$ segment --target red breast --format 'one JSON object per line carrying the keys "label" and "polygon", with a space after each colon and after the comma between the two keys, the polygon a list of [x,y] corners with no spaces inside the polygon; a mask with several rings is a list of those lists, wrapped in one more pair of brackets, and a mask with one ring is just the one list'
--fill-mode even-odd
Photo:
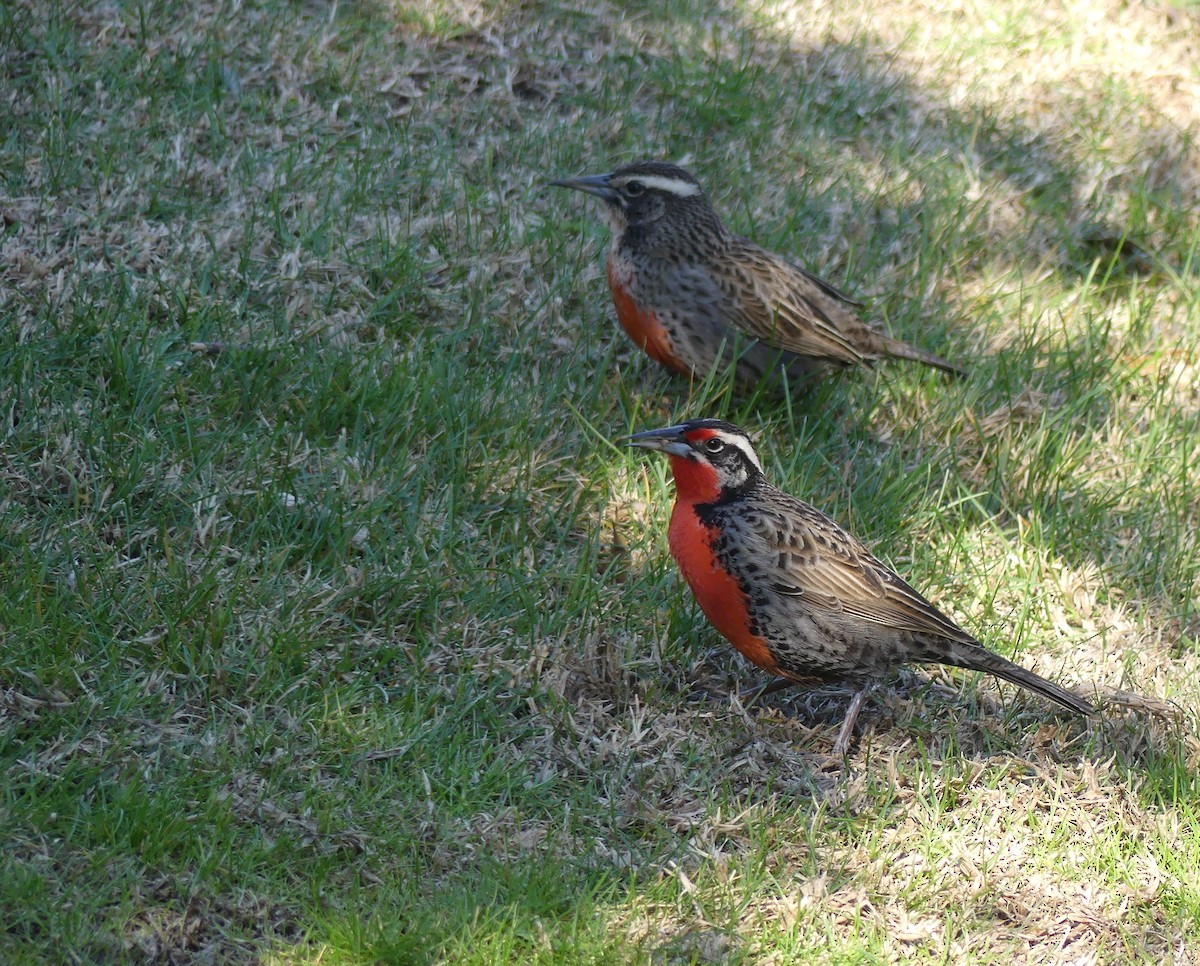
{"label": "red breast", "polygon": [[690,376],[689,370],[677,357],[670,334],[653,312],[639,305],[631,295],[628,287],[632,271],[609,255],[606,266],[609,285],[613,298],[618,318],[622,326],[637,345],[643,349],[652,359],[676,371]]}
{"label": "red breast", "polygon": [[714,551],[714,546],[720,535],[718,530],[705,524],[696,510],[697,504],[711,502],[719,497],[716,475],[710,466],[681,457],[671,456],[677,494],[668,533],[671,553],[703,612],[716,629],[751,662],[773,673],[781,673],[765,639],[753,632],[748,597],[735,577],[722,566]]}

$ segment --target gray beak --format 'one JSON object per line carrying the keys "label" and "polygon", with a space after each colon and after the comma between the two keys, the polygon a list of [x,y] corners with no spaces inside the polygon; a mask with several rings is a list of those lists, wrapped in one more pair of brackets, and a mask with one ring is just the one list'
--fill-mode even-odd
{"label": "gray beak", "polygon": [[685,427],[677,425],[659,429],[651,430],[638,433],[624,439],[625,443],[630,446],[668,453],[672,455],[685,456],[693,452],[692,446],[684,437]]}
{"label": "gray beak", "polygon": [[608,201],[615,200],[618,196],[618,192],[609,184],[610,174],[606,174],[550,181],[549,185],[577,190],[594,195]]}

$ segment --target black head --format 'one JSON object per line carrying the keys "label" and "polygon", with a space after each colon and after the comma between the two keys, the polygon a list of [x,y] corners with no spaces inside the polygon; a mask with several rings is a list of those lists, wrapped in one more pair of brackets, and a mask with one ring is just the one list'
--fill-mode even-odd
{"label": "black head", "polygon": [[[764,476],[762,466],[748,435],[735,425],[720,419],[696,419],[665,428],[638,433],[628,439],[629,445],[668,453],[676,465],[675,476],[681,495],[711,498],[719,494],[727,495]],[[688,471],[680,474],[683,467],[689,467]],[[684,492],[694,488],[696,493]]]}
{"label": "black head", "polygon": [[607,174],[552,181],[551,185],[575,189],[597,196],[605,202],[605,209],[612,226],[618,233],[628,226],[644,226],[673,213],[695,212],[698,208],[712,210],[700,183],[687,170],[672,164],[654,161],[639,161],[619,168]]}

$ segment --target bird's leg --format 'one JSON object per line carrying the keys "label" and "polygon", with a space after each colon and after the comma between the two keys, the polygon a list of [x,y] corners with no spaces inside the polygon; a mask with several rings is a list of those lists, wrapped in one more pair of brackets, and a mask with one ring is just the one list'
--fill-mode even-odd
{"label": "bird's leg", "polygon": [[864,687],[854,693],[842,725],[833,746],[832,751],[833,756],[843,756],[847,751],[853,736],[853,732],[858,716],[870,693],[870,687]]}

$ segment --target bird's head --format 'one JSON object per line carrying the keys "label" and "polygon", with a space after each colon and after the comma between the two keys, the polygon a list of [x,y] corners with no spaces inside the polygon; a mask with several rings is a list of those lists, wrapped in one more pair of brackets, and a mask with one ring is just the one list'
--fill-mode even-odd
{"label": "bird's head", "polygon": [[682,217],[711,212],[711,206],[699,182],[686,170],[673,164],[651,161],[640,161],[619,168],[607,174],[588,176],[552,181],[549,185],[574,189],[599,197],[604,203],[604,213],[614,234],[619,235],[628,227],[645,228],[665,218]]}
{"label": "bird's head", "polygon": [[664,452],[670,457],[679,498],[689,502],[715,502],[734,495],[763,478],[762,466],[747,434],[733,424],[717,419],[696,419],[665,428],[638,433],[626,439],[629,445]]}

